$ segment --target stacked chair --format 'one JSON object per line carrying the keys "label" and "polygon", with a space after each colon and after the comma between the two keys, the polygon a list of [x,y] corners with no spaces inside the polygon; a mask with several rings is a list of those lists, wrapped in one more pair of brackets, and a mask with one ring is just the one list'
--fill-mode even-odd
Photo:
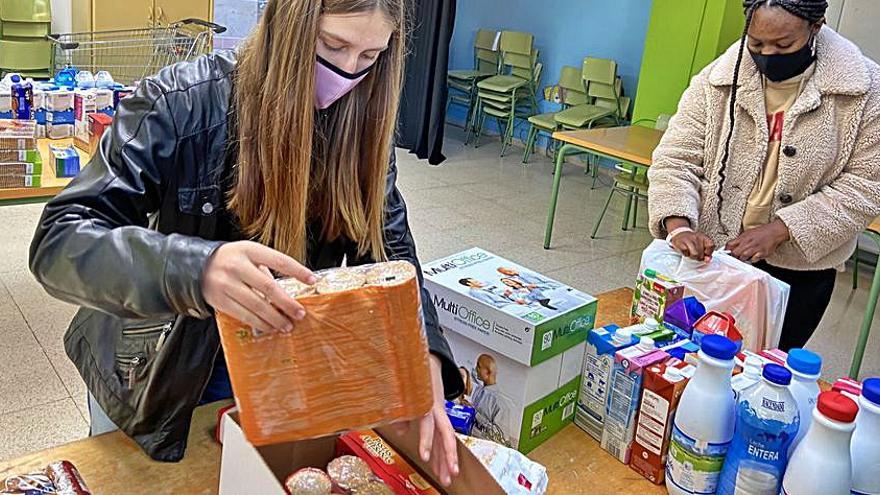
{"label": "stacked chair", "polygon": [[[582,79],[582,69],[570,66],[564,66],[561,71],[559,80],[556,87],[559,95],[559,101],[563,110],[578,106],[587,104],[590,100]],[[551,144],[548,148],[556,149],[555,142],[552,138],[553,132],[561,129],[561,125],[556,121],[555,117],[560,112],[548,112],[527,118],[530,124],[530,130],[523,158],[523,164],[528,163],[530,155],[534,152],[535,143],[540,132],[550,133]]]}
{"label": "stacked chair", "polygon": [[479,140],[487,117],[491,117],[504,126],[501,151],[502,157],[512,142],[516,118],[525,119],[537,113],[538,107],[536,93],[540,83],[542,64],[538,63],[538,52],[534,46],[534,38],[531,34],[511,31],[503,31],[500,38],[501,60],[501,73],[478,82],[477,89],[476,115],[473,120],[476,127],[475,145]]}
{"label": "stacked chair", "polygon": [[617,74],[617,63],[612,60],[588,57],[583,60],[582,71],[582,76],[584,87],[589,100],[583,104],[574,106],[556,114],[555,120],[563,129],[572,130],[592,128],[598,124],[605,123],[616,125],[625,117],[629,106],[629,99],[622,95],[622,83]]}
{"label": "stacked chair", "polygon": [[474,64],[473,69],[451,70],[447,73],[447,81],[449,92],[447,103],[447,111],[452,104],[463,105],[467,110],[465,128],[469,132],[473,125],[477,95],[477,83],[487,78],[498,74],[500,61],[498,48],[500,32],[479,28],[474,45]]}
{"label": "stacked chair", "polygon": [[17,72],[26,77],[47,78],[51,76],[52,55],[52,47],[45,37],[50,33],[51,19],[50,0],[0,0],[0,73]]}

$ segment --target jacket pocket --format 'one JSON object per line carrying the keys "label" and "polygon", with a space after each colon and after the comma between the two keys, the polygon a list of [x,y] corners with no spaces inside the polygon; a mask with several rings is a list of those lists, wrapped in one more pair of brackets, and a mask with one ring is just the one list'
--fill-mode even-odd
{"label": "jacket pocket", "polygon": [[132,322],[123,325],[117,345],[114,358],[116,375],[120,382],[123,391],[133,392],[147,375],[157,354],[161,351],[169,335],[174,327],[175,319],[146,322]]}

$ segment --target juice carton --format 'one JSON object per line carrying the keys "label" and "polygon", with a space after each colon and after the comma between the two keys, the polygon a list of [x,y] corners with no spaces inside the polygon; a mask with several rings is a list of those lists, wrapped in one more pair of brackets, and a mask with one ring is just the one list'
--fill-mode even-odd
{"label": "juice carton", "polygon": [[665,327],[673,330],[678,334],[686,338],[691,338],[694,326],[698,320],[706,314],[706,308],[697,298],[690,296],[674,302],[666,310],[663,323]]}
{"label": "juice carton", "polygon": [[701,348],[688,339],[683,339],[660,347],[663,350],[668,353],[671,357],[676,358],[682,361],[687,361],[688,356],[692,355],[696,356],[700,349]]}
{"label": "juice carton", "polygon": [[666,309],[676,302],[684,297],[685,286],[682,284],[660,274],[653,270],[648,269],[640,275],[636,283],[631,313],[631,323],[640,323],[650,317],[659,322],[664,321]]}
{"label": "juice carton", "polygon": [[641,393],[645,370],[652,365],[665,361],[669,356],[666,352],[655,348],[654,343],[644,337],[638,345],[621,350],[616,353],[610,391],[606,406],[606,415],[601,444],[603,449],[625,464],[629,464],[631,455],[637,416],[642,394]]}
{"label": "juice carton", "polygon": [[666,463],[672,429],[672,422],[682,393],[688,381],[696,371],[696,367],[675,358],[671,358],[665,362],[649,367],[644,377],[644,385],[635,438],[632,450],[631,467],[652,482],[659,485],[664,483]]}
{"label": "juice carton", "polygon": [[701,345],[703,337],[707,335],[718,335],[726,337],[736,343],[739,349],[742,349],[743,341],[742,335],[736,326],[736,322],[734,317],[728,313],[721,313],[714,311],[709,311],[695,324],[692,336],[692,340],[696,345]]}
{"label": "juice carton", "polygon": [[628,329],[623,330],[614,324],[606,327],[592,330],[588,333],[584,364],[581,380],[581,387],[575,419],[575,423],[598,441],[601,441],[605,421],[606,405],[616,353],[620,350],[638,343],[639,339],[631,334]]}
{"label": "juice carton", "polygon": [[62,147],[50,146],[50,151],[55,162],[56,177],[75,177],[80,172],[80,156],[72,146]]}

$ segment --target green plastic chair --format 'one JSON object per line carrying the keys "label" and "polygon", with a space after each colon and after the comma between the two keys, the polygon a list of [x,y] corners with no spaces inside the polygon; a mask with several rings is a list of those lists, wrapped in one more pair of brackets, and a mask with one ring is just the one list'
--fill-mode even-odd
{"label": "green plastic chair", "polygon": [[[480,117],[475,135],[475,147],[479,146],[478,142],[485,126],[486,117],[493,117],[499,124],[499,128],[503,123],[501,156],[504,156],[512,141],[516,119],[527,119],[535,114],[537,110],[537,103],[532,90],[532,83],[512,90],[512,94],[497,93],[481,90],[478,94],[480,103],[479,112]],[[539,84],[544,64],[536,63],[534,70],[534,80]]]}
{"label": "green plastic chair", "polygon": [[27,77],[40,78],[50,78],[51,68],[52,45],[48,41],[42,40],[15,41],[10,40],[0,40],[0,73],[17,72]]}
{"label": "green plastic chair", "polygon": [[[569,66],[563,66],[557,86],[559,93],[559,98],[562,110],[587,103],[589,99],[582,82],[582,72],[580,68]],[[522,163],[527,164],[532,153],[539,133],[544,132],[550,134],[551,142],[547,149],[555,149],[556,142],[551,135],[560,128],[560,124],[554,119],[558,111],[539,114],[528,118],[530,129]]]}
{"label": "green plastic chair", "polygon": [[[528,33],[509,31],[502,31],[500,38],[502,73],[477,82],[477,98],[475,123],[477,127],[475,131],[475,146],[477,146],[484,126],[486,114],[497,119],[502,118],[506,120],[506,129],[502,136],[502,144],[501,155],[504,155],[513,138],[515,118],[526,118],[537,113],[538,106],[535,94],[539,83],[542,67],[537,61],[539,54],[534,48],[534,37]],[[529,105],[529,110],[524,109],[525,105]],[[505,111],[503,118],[498,115]]]}
{"label": "green plastic chair", "polygon": [[486,78],[499,74],[499,53],[497,45],[498,32],[486,29],[479,29],[477,34],[474,46],[474,69],[449,70],[447,74],[447,83],[449,90],[449,94],[447,102],[447,113],[452,104],[457,104],[467,108],[467,115],[465,125],[465,129],[469,132],[472,126],[476,101],[476,83]]}
{"label": "green plastic chair", "polygon": [[[591,236],[592,239],[596,239],[600,227],[609,206],[615,194],[619,194],[627,198],[621,229],[626,232],[631,219],[632,228],[636,228],[638,212],[638,201],[648,201],[649,182],[647,176],[648,168],[642,165],[631,163],[620,163],[615,166],[617,173],[607,200],[598,218]],[[668,120],[668,116],[661,116],[657,119],[644,119],[637,121],[632,125],[652,124],[655,129],[665,130]]]}
{"label": "green plastic chair", "polygon": [[51,9],[50,0],[0,0],[0,38],[4,39],[15,38],[43,38],[50,33],[51,19]]}
{"label": "green plastic chair", "polygon": [[[617,64],[613,60],[588,57],[583,60],[582,71],[582,76],[590,101],[584,104],[575,106],[557,114],[555,118],[558,124],[564,129],[573,130],[591,128],[602,119],[613,118],[616,124],[620,110],[619,100],[622,95],[622,84],[620,79],[617,75]],[[607,105],[596,105],[596,100],[614,100],[617,111]]]}

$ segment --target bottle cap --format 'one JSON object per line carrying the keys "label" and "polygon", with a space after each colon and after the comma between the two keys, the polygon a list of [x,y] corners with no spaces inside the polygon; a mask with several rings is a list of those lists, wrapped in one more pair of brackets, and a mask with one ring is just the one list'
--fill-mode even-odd
{"label": "bottle cap", "polygon": [[612,336],[613,341],[619,345],[623,344],[627,344],[632,342],[632,336],[633,336],[631,328],[628,327],[617,330]]}
{"label": "bottle cap", "polygon": [[786,368],[780,365],[771,362],[764,367],[762,376],[770,382],[779,385],[786,386],[791,383],[792,373]]}
{"label": "bottle cap", "polygon": [[721,360],[732,360],[735,356],[737,352],[737,347],[735,343],[726,337],[718,335],[708,335],[702,338],[701,349],[708,356]]}
{"label": "bottle cap", "polygon": [[640,339],[638,346],[643,349],[647,350],[651,350],[655,348],[655,341],[651,338],[643,335]]}
{"label": "bottle cap", "polygon": [[17,83],[21,81],[21,77],[17,74],[13,74],[10,79],[11,79],[12,82]]}
{"label": "bottle cap", "polygon": [[657,275],[656,271],[651,269],[646,269],[644,273],[645,276],[649,278],[655,278]]}
{"label": "bottle cap", "polygon": [[836,391],[830,391],[820,393],[817,404],[817,408],[821,414],[832,420],[846,423],[850,423],[854,422],[858,413],[858,406],[855,401]]}
{"label": "bottle cap", "polygon": [[789,368],[800,373],[810,375],[818,375],[821,373],[822,359],[819,355],[811,351],[804,349],[796,348],[789,351],[786,363]]}
{"label": "bottle cap", "polygon": [[758,356],[750,355],[745,358],[743,367],[745,372],[752,371],[760,375],[762,372],[763,362]]}
{"label": "bottle cap", "polygon": [[870,378],[863,381],[862,396],[869,401],[875,404],[880,405],[880,378]]}
{"label": "bottle cap", "polygon": [[648,333],[653,333],[653,332],[658,330],[659,328],[659,324],[657,320],[653,318],[649,317],[644,321],[644,325],[650,332]]}
{"label": "bottle cap", "polygon": [[668,381],[674,383],[678,382],[684,379],[684,375],[682,373],[681,369],[677,368],[673,366],[668,366],[664,374],[664,378]]}

